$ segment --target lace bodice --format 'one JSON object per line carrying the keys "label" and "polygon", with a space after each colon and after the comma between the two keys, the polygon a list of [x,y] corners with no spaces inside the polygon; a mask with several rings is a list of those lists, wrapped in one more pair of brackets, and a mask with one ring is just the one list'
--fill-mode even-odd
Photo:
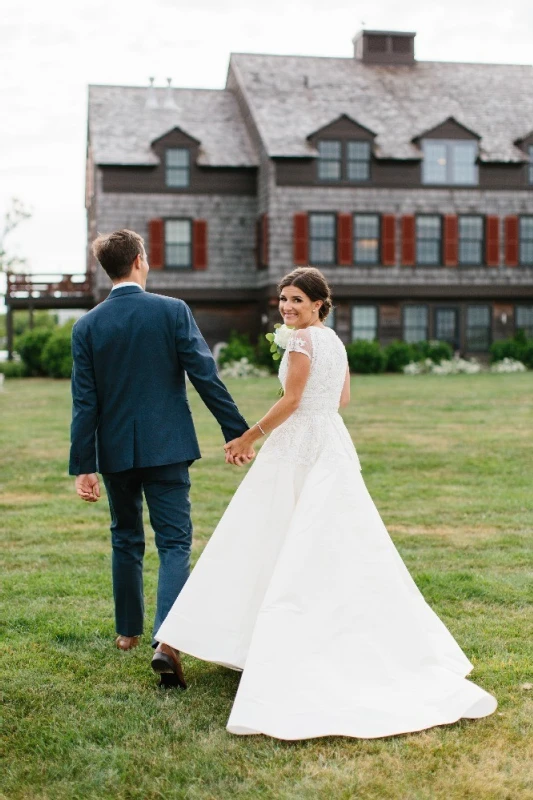
{"label": "lace bodice", "polygon": [[328,412],[337,412],[346,373],[347,359],[345,347],[332,329],[312,326],[302,330],[297,330],[292,333],[280,365],[279,376],[280,381],[284,389],[288,370],[289,352],[299,352],[304,353],[311,359],[311,370],[300,404],[299,411]]}
{"label": "lace bodice", "polygon": [[310,373],[298,408],[284,423],[274,430],[261,449],[261,457],[310,465],[316,462],[319,457],[335,459],[343,458],[358,459],[349,435],[338,412],[340,399],[347,368],[347,357],[344,345],[332,329],[311,326],[305,329],[293,331],[280,365],[279,378],[284,389],[288,371],[290,352],[300,352],[308,356],[311,362]]}

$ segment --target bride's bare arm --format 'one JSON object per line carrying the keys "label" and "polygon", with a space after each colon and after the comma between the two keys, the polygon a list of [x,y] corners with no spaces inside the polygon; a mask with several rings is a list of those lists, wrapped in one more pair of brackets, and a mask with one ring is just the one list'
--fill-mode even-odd
{"label": "bride's bare arm", "polygon": [[288,359],[288,368],[284,394],[261,419],[240,437],[225,445],[226,461],[233,463],[233,458],[250,451],[254,443],[263,436],[261,428],[265,435],[270,432],[287,420],[298,407],[309,376],[311,363],[309,358],[306,354],[298,352],[290,352]]}
{"label": "bride's bare arm", "polygon": [[349,367],[347,367],[345,379],[341,394],[339,406],[341,407],[345,407],[349,404],[350,400],[350,376]]}

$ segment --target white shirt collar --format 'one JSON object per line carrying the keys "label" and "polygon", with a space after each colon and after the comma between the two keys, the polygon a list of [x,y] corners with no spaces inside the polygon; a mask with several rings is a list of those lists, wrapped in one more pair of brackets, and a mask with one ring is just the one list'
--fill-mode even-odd
{"label": "white shirt collar", "polygon": [[112,291],[116,289],[128,286],[134,286],[139,288],[142,289],[142,288],[138,283],[131,281],[133,282],[122,282],[117,284],[112,287],[111,291]]}

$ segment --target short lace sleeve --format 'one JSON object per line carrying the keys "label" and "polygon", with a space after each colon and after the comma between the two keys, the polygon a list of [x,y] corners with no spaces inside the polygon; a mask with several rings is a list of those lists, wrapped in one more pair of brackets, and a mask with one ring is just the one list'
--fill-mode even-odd
{"label": "short lace sleeve", "polygon": [[297,352],[302,353],[308,356],[310,360],[312,360],[313,352],[313,348],[312,337],[309,329],[303,329],[299,330],[295,330],[291,335],[287,347],[287,352]]}

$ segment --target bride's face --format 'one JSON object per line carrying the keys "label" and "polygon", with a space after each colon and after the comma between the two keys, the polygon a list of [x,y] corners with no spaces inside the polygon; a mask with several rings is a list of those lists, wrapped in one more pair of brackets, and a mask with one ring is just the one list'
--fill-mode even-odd
{"label": "bride's face", "polygon": [[303,328],[316,323],[319,318],[319,309],[321,305],[321,301],[313,301],[300,289],[295,286],[291,285],[282,289],[279,300],[279,311],[285,323],[289,326],[299,328]]}

